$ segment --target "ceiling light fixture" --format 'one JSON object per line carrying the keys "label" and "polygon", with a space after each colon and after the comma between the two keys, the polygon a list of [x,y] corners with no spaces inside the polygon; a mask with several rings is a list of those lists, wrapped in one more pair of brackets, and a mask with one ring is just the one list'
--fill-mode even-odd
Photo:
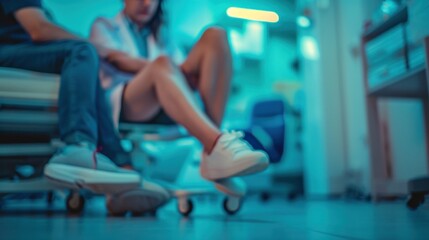
{"label": "ceiling light fixture", "polygon": [[256,21],[265,22],[275,23],[279,21],[279,17],[278,14],[272,11],[267,11],[251,9],[241,8],[235,7],[231,7],[227,9],[227,15],[230,17]]}

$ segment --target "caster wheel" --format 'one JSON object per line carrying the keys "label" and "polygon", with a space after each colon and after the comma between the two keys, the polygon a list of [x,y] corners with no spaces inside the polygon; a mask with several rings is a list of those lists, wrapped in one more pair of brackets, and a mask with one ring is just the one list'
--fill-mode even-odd
{"label": "caster wheel", "polygon": [[[127,212],[128,211],[125,211],[119,210],[113,207],[112,206],[110,197],[106,197],[106,206],[108,213],[109,216],[114,217],[122,217],[126,216]],[[132,215],[135,216],[139,214],[137,212],[133,212]]]}
{"label": "caster wheel", "polygon": [[66,200],[66,204],[67,210],[69,213],[76,214],[80,214],[83,210],[85,204],[85,200],[83,196],[78,193],[70,193]]}
{"label": "caster wheel", "polygon": [[189,199],[179,199],[178,205],[178,209],[182,216],[186,217],[190,215],[190,214],[193,210],[193,202]]}
{"label": "caster wheel", "polygon": [[293,201],[297,199],[298,198],[298,194],[294,192],[292,192],[287,195],[287,200],[289,201]]}
{"label": "caster wheel", "polygon": [[237,198],[225,197],[224,201],[223,202],[223,207],[225,212],[229,215],[234,215],[240,210],[242,203],[241,199]]}
{"label": "caster wheel", "polygon": [[260,194],[260,199],[262,202],[266,202],[270,200],[271,196],[269,193],[265,192],[264,192]]}
{"label": "caster wheel", "polygon": [[425,199],[425,195],[423,194],[411,194],[411,195],[407,202],[407,206],[410,210],[414,210],[418,209],[418,207],[424,203]]}

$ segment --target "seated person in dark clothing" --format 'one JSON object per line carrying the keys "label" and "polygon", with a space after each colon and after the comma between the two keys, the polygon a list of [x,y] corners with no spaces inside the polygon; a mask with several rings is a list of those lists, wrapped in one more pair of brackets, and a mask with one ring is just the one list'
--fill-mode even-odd
{"label": "seated person in dark clothing", "polygon": [[[60,138],[67,145],[51,158],[44,171],[46,177],[50,179],[71,185],[77,184],[91,190],[106,193],[114,193],[117,189],[124,190],[141,186],[141,178],[138,173],[117,166],[125,164],[130,160],[126,153],[122,150],[119,137],[116,130],[98,77],[99,63],[98,53],[104,50],[67,31],[50,21],[43,9],[40,0],[0,0],[0,67],[8,67],[61,75],[58,106]],[[157,205],[169,198],[164,189],[156,185],[150,185],[148,197],[156,196],[159,201],[147,201]],[[97,146],[102,147],[102,154],[96,151]]]}

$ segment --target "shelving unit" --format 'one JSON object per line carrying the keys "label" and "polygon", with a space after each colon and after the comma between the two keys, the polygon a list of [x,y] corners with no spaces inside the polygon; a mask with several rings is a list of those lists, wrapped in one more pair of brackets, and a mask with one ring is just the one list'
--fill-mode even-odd
{"label": "shelving unit", "polygon": [[[427,71],[429,68],[429,38],[426,38],[421,49],[421,55],[415,54],[410,54],[411,48],[416,46],[408,42],[408,8],[404,7],[388,20],[378,25],[373,27],[364,33],[361,38],[364,73],[364,83],[366,90],[367,118],[368,123],[371,166],[371,195],[375,201],[385,196],[402,195],[408,192],[407,186],[407,182],[393,180],[392,171],[392,163],[387,156],[387,152],[385,148],[387,139],[383,136],[382,127],[380,121],[378,100],[385,98],[412,98],[421,100],[423,104],[424,117],[428,166],[429,166],[429,94],[428,81],[429,77]],[[419,64],[414,64],[416,61],[415,56],[420,56],[423,54],[426,58],[417,59]],[[394,42],[395,44],[385,44]]]}

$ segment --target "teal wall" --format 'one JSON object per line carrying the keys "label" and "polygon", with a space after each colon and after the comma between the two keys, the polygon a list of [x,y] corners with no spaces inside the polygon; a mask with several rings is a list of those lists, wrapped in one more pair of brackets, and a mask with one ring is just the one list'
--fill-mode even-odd
{"label": "teal wall", "polygon": [[43,0],[44,5],[50,12],[54,17],[57,23],[82,36],[87,37],[89,33],[90,27],[95,18],[99,16],[114,16],[122,7],[122,0],[50,0]]}

